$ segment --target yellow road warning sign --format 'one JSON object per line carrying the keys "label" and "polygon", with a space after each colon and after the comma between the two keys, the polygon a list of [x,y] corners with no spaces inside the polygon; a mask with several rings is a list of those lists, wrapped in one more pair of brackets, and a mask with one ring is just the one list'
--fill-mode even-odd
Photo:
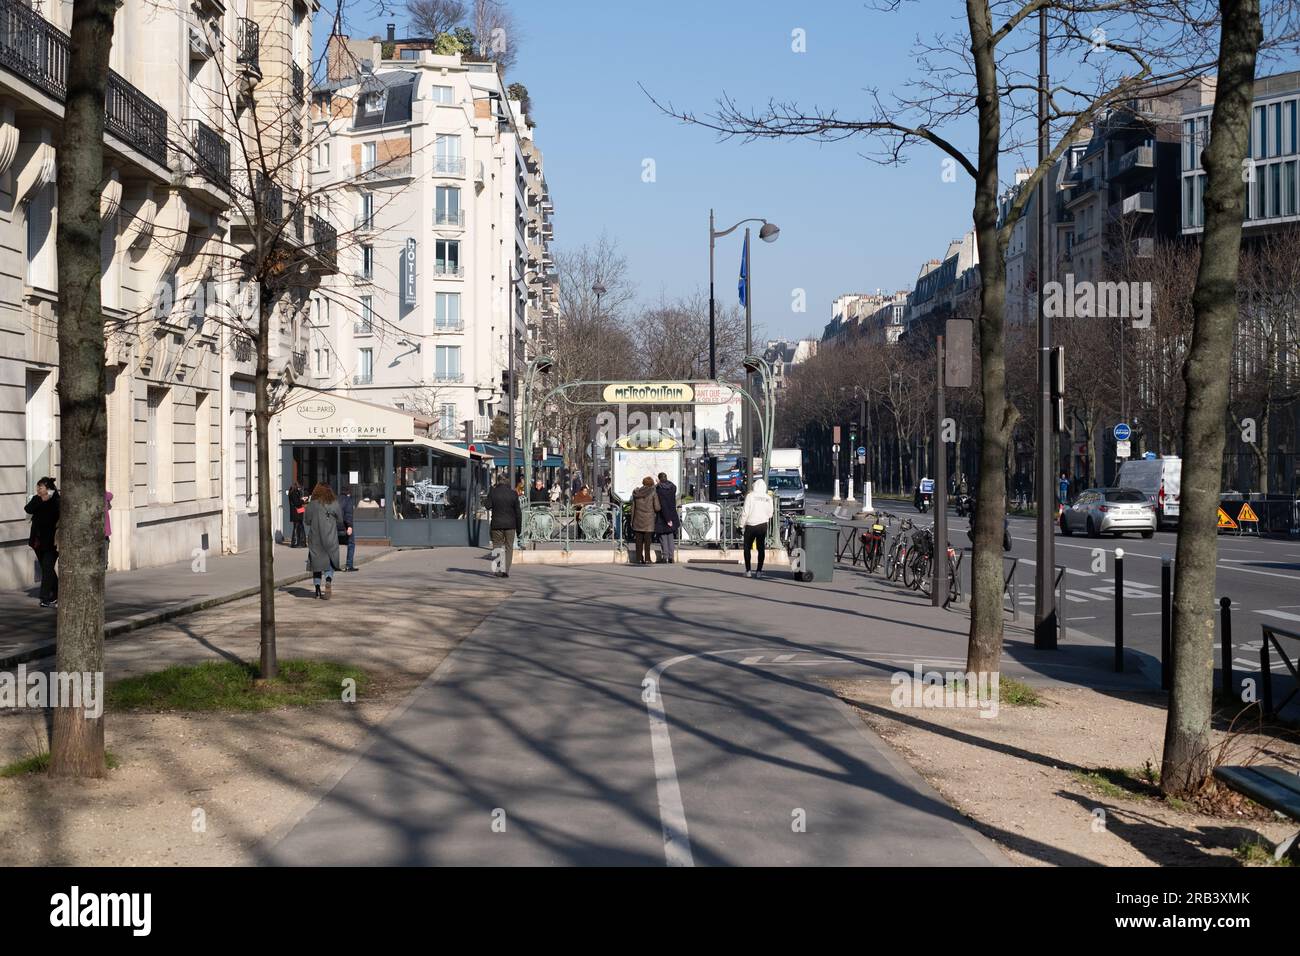
{"label": "yellow road warning sign", "polygon": [[1218,510],[1218,518],[1217,527],[1220,529],[1236,529],[1239,525],[1220,507]]}
{"label": "yellow road warning sign", "polygon": [[1248,522],[1258,522],[1259,520],[1256,514],[1248,503],[1244,503],[1236,521],[1243,523]]}

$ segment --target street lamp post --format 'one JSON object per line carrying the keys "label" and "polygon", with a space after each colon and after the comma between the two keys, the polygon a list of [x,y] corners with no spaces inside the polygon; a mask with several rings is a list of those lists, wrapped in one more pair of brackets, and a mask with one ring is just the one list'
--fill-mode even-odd
{"label": "street lamp post", "polygon": [[[517,288],[518,283],[528,281],[529,276],[539,276],[538,270],[530,269],[521,276],[511,278],[511,299],[509,305],[508,348],[508,363],[509,373],[508,378],[507,399],[509,403],[508,416],[508,468],[509,480],[513,489],[516,481],[515,449],[516,445],[516,396],[515,379],[516,375],[515,344],[516,331],[515,327]],[[512,261],[511,269],[513,273],[514,266]]]}
{"label": "street lamp post", "polygon": [[[774,242],[779,235],[779,227],[765,219],[755,217],[744,219],[725,230],[715,230],[715,214],[711,208],[709,222],[709,376],[712,381],[717,379],[716,354],[715,282],[715,241],[733,232],[742,225],[754,222],[762,223],[758,237],[765,242]],[[752,354],[752,261],[745,261],[746,342],[744,355],[749,358]],[[749,417],[749,403],[745,401],[742,405],[742,452],[744,464],[743,471],[747,476],[752,468],[752,424]],[[709,500],[716,500],[716,465],[710,455],[709,468]],[[752,397],[752,375],[747,369],[745,384],[746,393]],[[749,228],[746,232],[746,248],[748,248]],[[765,472],[767,464],[765,459],[764,466]]]}

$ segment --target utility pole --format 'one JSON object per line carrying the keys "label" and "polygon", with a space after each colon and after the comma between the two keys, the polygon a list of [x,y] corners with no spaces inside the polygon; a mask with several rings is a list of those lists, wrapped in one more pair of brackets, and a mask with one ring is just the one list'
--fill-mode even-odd
{"label": "utility pole", "polygon": [[[1044,307],[1047,227],[1046,192],[1043,185],[1045,176],[1039,179],[1036,196],[1038,222],[1037,265],[1039,406],[1037,478],[1037,512],[1034,646],[1040,649],[1055,649],[1057,639],[1057,615],[1053,582],[1055,569],[1054,514],[1055,510],[1054,447],[1056,441],[1051,378],[1052,328]],[[1041,169],[1048,153],[1047,90],[1047,29],[1046,8],[1039,9],[1038,142],[1038,163]]]}
{"label": "utility pole", "polygon": [[939,335],[936,339],[936,411],[934,437],[935,475],[935,503],[933,573],[931,601],[933,606],[945,606],[948,587],[947,528],[947,463],[946,446],[943,439],[944,419],[946,415],[944,390],[945,382],[945,336]]}

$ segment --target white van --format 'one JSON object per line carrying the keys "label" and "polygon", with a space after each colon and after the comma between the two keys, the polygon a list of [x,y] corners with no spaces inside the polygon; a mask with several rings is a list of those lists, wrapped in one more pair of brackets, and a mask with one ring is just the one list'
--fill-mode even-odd
{"label": "white van", "polygon": [[1115,483],[1117,487],[1135,489],[1144,493],[1151,504],[1155,507],[1158,527],[1177,526],[1180,512],[1180,491],[1181,459],[1172,455],[1155,459],[1141,459],[1126,461],[1120,467]]}

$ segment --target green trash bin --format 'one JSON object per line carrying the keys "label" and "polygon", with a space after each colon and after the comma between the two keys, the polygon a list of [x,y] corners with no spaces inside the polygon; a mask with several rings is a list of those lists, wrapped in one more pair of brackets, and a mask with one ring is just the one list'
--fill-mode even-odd
{"label": "green trash bin", "polygon": [[838,534],[838,526],[833,520],[813,517],[800,517],[795,519],[799,548],[803,549],[804,556],[802,570],[798,575],[803,582],[831,582],[833,575]]}

